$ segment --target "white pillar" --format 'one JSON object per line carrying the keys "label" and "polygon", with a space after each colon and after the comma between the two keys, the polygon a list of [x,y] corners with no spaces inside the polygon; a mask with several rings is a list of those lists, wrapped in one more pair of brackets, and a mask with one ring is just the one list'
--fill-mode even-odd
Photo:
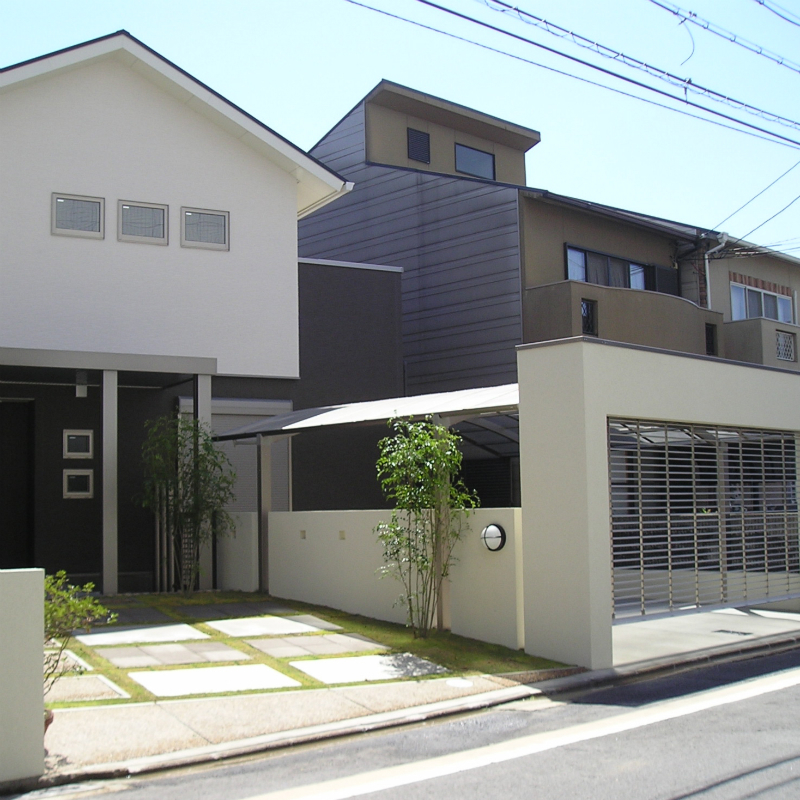
{"label": "white pillar", "polygon": [[0,570],[0,641],[4,642],[0,650],[0,749],[0,783],[40,776],[44,771],[43,718],[44,711],[42,675],[44,571],[40,569],[23,569],[19,570]]}
{"label": "white pillar", "polygon": [[259,590],[269,594],[269,544],[268,535],[269,513],[272,509],[273,500],[272,495],[272,438],[259,435],[257,438],[258,454],[258,547],[260,571],[259,576]]}
{"label": "white pillar", "polygon": [[591,413],[592,385],[586,374],[583,349],[578,346],[524,347],[518,349],[520,444],[520,472],[522,510],[525,649],[529,653],[594,669],[612,667],[612,612],[608,504],[607,451],[604,415]]}
{"label": "white pillar", "polygon": [[[199,375],[194,376],[194,417],[205,427],[210,430],[212,421],[212,379],[210,375]],[[200,589],[213,589],[214,579],[213,542],[209,542],[200,548],[200,571],[198,583]]]}
{"label": "white pillar", "polygon": [[102,389],[102,534],[102,590],[105,595],[115,595],[118,590],[118,373],[114,370],[104,370]]}

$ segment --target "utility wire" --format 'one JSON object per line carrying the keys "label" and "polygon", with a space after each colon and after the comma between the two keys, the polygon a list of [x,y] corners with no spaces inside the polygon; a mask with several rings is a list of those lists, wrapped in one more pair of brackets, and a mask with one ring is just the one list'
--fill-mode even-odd
{"label": "utility wire", "polygon": [[751,52],[768,59],[781,66],[800,74],[800,64],[765,48],[700,17],[695,12],[684,10],[674,4],[657,0],[648,0],[653,4],[667,11],[680,18],[683,22],[687,22],[718,36]]}
{"label": "utility wire", "polygon": [[[765,0],[755,0],[755,2],[785,21],[800,28],[800,17],[799,17],[789,10],[784,8],[776,3],[770,3]],[[790,17],[795,17],[795,19],[791,19]],[[786,16],[787,14],[791,16]]]}
{"label": "utility wire", "polygon": [[421,4],[436,9],[455,17],[546,51],[581,65],[670,99],[759,132],[800,147],[800,141],[785,136],[736,118],[719,111],[709,108],[686,98],[677,97],[668,92],[571,55],[535,41],[440,5],[429,0],[415,0]]}
{"label": "utility wire", "polygon": [[744,102],[709,88],[623,53],[519,8],[501,0],[480,0],[485,6],[494,11],[506,15],[512,15],[525,24],[533,26],[559,38],[568,40],[580,47],[639,71],[675,87],[746,112],[764,119],[800,131],[800,122],[776,114]]}
{"label": "utility wire", "polygon": [[800,200],[800,195],[798,195],[784,207],[760,224],[738,239],[740,241],[746,238],[772,220],[781,214],[794,204],[798,200]]}
{"label": "utility wire", "polygon": [[719,227],[733,217],[777,183],[797,167],[800,166],[800,161],[798,161],[759,192],[748,200],[733,212],[714,226],[715,229],[719,229]]}
{"label": "utility wire", "polygon": [[[570,78],[589,85],[697,120],[795,150],[800,149],[800,142],[780,136],[778,141],[774,138],[775,134],[765,131],[766,135],[750,130],[703,116],[628,92],[577,75],[509,52],[387,11],[356,0],[343,0],[350,4],[382,15],[447,37],[545,70],[561,76]],[[756,127],[734,119],[735,123],[751,128]],[[661,92],[659,92],[682,103],[683,99]],[[697,105],[701,110],[705,107]]]}

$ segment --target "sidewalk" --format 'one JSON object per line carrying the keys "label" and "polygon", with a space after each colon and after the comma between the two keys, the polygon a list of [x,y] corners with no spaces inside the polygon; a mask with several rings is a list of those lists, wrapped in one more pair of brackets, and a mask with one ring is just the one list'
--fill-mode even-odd
{"label": "sidewalk", "polygon": [[264,693],[58,709],[45,740],[47,752],[47,774],[37,782],[29,782],[27,789],[85,780],[134,775],[156,770],[199,763],[425,720],[450,714],[462,713],[518,700],[579,690],[649,674],[701,665],[714,660],[736,658],[800,647],[800,615],[749,610],[688,615],[619,626],[614,629],[614,647],[618,657],[613,669],[564,675],[565,669],[513,675],[477,675]]}

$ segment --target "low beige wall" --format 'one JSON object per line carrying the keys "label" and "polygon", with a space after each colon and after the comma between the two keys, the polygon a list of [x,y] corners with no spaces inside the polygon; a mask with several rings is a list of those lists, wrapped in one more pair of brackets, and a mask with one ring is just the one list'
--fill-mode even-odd
{"label": "low beige wall", "polygon": [[0,570],[0,709],[0,782],[9,781],[38,776],[44,772],[43,720],[43,617],[44,571],[40,569],[22,569],[18,570]]}
{"label": "low beige wall", "polygon": [[[383,551],[373,531],[379,522],[389,519],[387,510],[359,511],[272,512],[269,516],[269,574],[271,595],[318,604],[397,623],[406,623],[405,607],[394,605],[401,592],[400,584],[392,578],[379,576]],[[450,616],[452,631],[457,634],[515,648],[522,647],[521,588],[517,573],[521,559],[515,557],[521,546],[519,535],[519,509],[481,509],[468,517],[469,528],[454,550],[458,561],[451,574],[450,597]],[[489,523],[501,524],[507,535],[507,543],[502,551],[490,553],[480,541],[480,531]]]}
{"label": "low beige wall", "polygon": [[218,538],[217,543],[217,586],[222,590],[252,592],[259,590],[258,553],[258,512],[235,512],[230,515],[234,518],[235,529],[230,535]]}

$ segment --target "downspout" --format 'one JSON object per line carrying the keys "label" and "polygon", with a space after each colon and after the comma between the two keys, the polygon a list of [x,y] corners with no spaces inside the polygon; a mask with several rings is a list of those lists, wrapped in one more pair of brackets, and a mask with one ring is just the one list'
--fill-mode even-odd
{"label": "downspout", "polygon": [[711,289],[709,269],[709,256],[725,247],[729,238],[727,233],[723,232],[717,237],[718,245],[704,252],[704,270],[706,289],[706,307],[711,310]]}

